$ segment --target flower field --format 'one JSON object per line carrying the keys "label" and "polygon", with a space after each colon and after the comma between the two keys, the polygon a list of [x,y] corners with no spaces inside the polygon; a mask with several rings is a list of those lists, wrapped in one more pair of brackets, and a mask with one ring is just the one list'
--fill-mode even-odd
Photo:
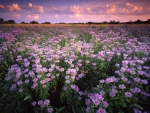
{"label": "flower field", "polygon": [[117,26],[107,25],[83,26],[85,25],[49,26],[13,26],[1,26],[0,29],[0,100],[0,113],[150,113],[150,26],[146,25],[141,25],[137,26],[131,25],[123,25]]}

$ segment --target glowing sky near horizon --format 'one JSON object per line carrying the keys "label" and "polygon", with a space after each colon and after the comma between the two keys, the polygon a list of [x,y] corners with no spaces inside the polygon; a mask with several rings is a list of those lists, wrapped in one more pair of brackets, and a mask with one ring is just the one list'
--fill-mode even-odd
{"label": "glowing sky near horizon", "polygon": [[108,22],[112,20],[123,22],[130,21],[130,20],[134,21],[138,19],[143,20],[145,20],[150,19],[150,0],[1,0],[0,3],[0,18],[3,18],[4,20],[8,20],[12,19],[16,21],[16,23],[24,22],[37,21],[40,23],[45,22],[57,23],[62,22],[68,23],[73,22],[90,22],[88,21],[97,22],[101,22],[106,21]]}

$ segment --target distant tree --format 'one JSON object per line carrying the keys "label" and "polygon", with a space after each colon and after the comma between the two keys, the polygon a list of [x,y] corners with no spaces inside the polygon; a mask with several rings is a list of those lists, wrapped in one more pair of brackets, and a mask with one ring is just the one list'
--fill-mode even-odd
{"label": "distant tree", "polygon": [[15,24],[15,21],[13,20],[8,20],[3,22],[5,23],[3,24]]}
{"label": "distant tree", "polygon": [[67,24],[65,22],[61,22],[58,24]]}
{"label": "distant tree", "polygon": [[0,18],[0,24],[3,24],[4,23],[4,19],[2,18]]}
{"label": "distant tree", "polygon": [[138,19],[138,20],[135,21],[136,24],[139,24],[144,23],[142,21]]}
{"label": "distant tree", "polygon": [[146,22],[146,24],[150,24],[150,20],[149,18]]}
{"label": "distant tree", "polygon": [[45,22],[42,24],[52,24],[49,22]]}
{"label": "distant tree", "polygon": [[23,20],[20,24],[26,24]]}
{"label": "distant tree", "polygon": [[105,21],[101,23],[105,24],[109,24],[108,23],[107,21]]}
{"label": "distant tree", "polygon": [[88,22],[85,24],[93,24],[93,22]]}
{"label": "distant tree", "polygon": [[38,22],[37,21],[34,21],[30,22],[30,24],[38,24]]}
{"label": "distant tree", "polygon": [[113,20],[108,23],[113,24],[119,24],[121,22],[117,21],[117,22],[114,20]]}

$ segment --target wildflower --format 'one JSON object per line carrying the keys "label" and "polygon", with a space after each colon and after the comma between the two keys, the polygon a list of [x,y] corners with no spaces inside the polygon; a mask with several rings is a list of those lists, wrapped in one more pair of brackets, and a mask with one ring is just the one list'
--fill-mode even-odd
{"label": "wildflower", "polygon": [[121,89],[126,89],[125,85],[124,84],[120,84],[119,87]]}
{"label": "wildflower", "polygon": [[130,92],[125,92],[125,96],[128,97],[132,97],[132,93]]}
{"label": "wildflower", "polygon": [[87,112],[91,111],[91,109],[92,108],[88,107],[84,110]]}
{"label": "wildflower", "polygon": [[100,80],[98,81],[102,84],[105,83],[105,80]]}
{"label": "wildflower", "polygon": [[86,60],[87,65],[89,63],[91,62],[88,60]]}
{"label": "wildflower", "polygon": [[22,84],[23,82],[21,80],[17,82],[17,84],[18,86]]}
{"label": "wildflower", "polygon": [[10,89],[10,90],[14,90],[17,86],[16,84],[12,84],[12,85]]}
{"label": "wildflower", "polygon": [[125,82],[129,81],[128,80],[126,77],[122,76],[121,79],[122,80]]}
{"label": "wildflower", "polygon": [[41,78],[41,75],[37,75],[37,78]]}
{"label": "wildflower", "polygon": [[85,102],[85,103],[88,107],[90,104],[90,99],[86,99]]}
{"label": "wildflower", "polygon": [[103,105],[104,107],[108,107],[108,103],[105,101],[103,101]]}
{"label": "wildflower", "polygon": [[66,77],[65,75],[65,79],[69,79],[69,78],[68,74]]}
{"label": "wildflower", "polygon": [[66,80],[65,83],[69,84],[70,82],[70,80]]}
{"label": "wildflower", "polygon": [[139,83],[141,80],[140,78],[133,78],[134,81]]}
{"label": "wildflower", "polygon": [[107,78],[105,81],[106,83],[117,82],[117,78],[116,78],[114,76]]}
{"label": "wildflower", "polygon": [[42,105],[43,101],[41,100],[39,100],[38,103],[38,105]]}
{"label": "wildflower", "polygon": [[104,108],[100,108],[95,112],[98,113],[106,113],[106,110],[102,109]]}
{"label": "wildflower", "polygon": [[24,77],[27,78],[29,77],[29,74],[25,74]]}
{"label": "wildflower", "polygon": [[96,66],[96,62],[92,62],[92,65],[95,66]]}
{"label": "wildflower", "polygon": [[48,105],[50,102],[49,98],[48,100],[47,98],[44,102],[45,105]]}
{"label": "wildflower", "polygon": [[29,82],[29,80],[27,79],[24,81],[27,85]]}
{"label": "wildflower", "polygon": [[33,87],[33,89],[37,87],[38,83],[34,83],[31,87],[32,89]]}
{"label": "wildflower", "polygon": [[52,113],[53,111],[53,107],[52,109],[51,107],[47,109],[48,113]]}
{"label": "wildflower", "polygon": [[130,91],[133,93],[140,93],[141,91],[142,90],[136,87],[135,88],[131,88]]}
{"label": "wildflower", "polygon": [[39,79],[35,78],[34,77],[33,82],[37,82],[38,80]]}
{"label": "wildflower", "polygon": [[37,104],[36,101],[34,101],[30,104],[33,106],[35,106]]}
{"label": "wildflower", "polygon": [[44,108],[46,106],[43,102],[40,106],[42,108]]}
{"label": "wildflower", "polygon": [[62,88],[66,91],[67,89],[67,87]]}
{"label": "wildflower", "polygon": [[20,92],[23,92],[23,90],[24,89],[20,88],[19,87],[18,92],[22,93]]}

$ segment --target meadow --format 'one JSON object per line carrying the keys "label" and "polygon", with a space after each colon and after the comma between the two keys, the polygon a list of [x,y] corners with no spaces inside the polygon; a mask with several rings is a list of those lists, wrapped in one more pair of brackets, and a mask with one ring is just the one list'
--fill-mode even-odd
{"label": "meadow", "polygon": [[150,113],[150,25],[66,25],[68,24],[60,25],[0,25],[0,101],[0,113]]}

